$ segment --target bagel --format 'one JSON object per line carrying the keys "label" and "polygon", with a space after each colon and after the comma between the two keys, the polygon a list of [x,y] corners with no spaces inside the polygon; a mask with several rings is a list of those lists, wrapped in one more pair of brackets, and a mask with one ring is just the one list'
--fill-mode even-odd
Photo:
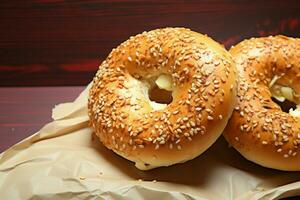
{"label": "bagel", "polygon": [[212,145],[221,134],[233,110],[236,97],[237,82],[235,65],[229,53],[220,45],[208,37],[184,28],[164,28],[142,33],[130,38],[113,50],[101,65],[93,80],[93,84],[90,90],[88,104],[88,111],[91,127],[104,145],[123,157],[134,162],[136,167],[142,170],[146,170],[162,166],[167,166],[177,163],[181,163],[194,158],[202,153]]}
{"label": "bagel", "polygon": [[273,101],[272,97],[280,101],[287,99],[299,105],[300,101],[300,40],[284,36],[269,36],[271,37],[254,38],[243,41],[230,49],[230,51],[236,63],[239,77],[238,95],[238,101],[232,116],[224,132],[224,135],[227,141],[247,159],[265,167],[287,171],[300,171],[300,157],[299,153],[300,135],[300,106],[295,109],[290,109],[289,113],[283,111],[280,106]]}

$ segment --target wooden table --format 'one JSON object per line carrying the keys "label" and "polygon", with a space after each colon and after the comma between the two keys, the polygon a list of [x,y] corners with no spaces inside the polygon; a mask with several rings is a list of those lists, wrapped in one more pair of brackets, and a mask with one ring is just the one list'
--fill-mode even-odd
{"label": "wooden table", "polygon": [[4,151],[5,149],[27,137],[39,130],[46,123],[51,121],[51,112],[53,107],[57,104],[74,100],[85,87],[81,86],[75,87],[20,87],[22,88],[8,87],[0,88],[0,152]]}

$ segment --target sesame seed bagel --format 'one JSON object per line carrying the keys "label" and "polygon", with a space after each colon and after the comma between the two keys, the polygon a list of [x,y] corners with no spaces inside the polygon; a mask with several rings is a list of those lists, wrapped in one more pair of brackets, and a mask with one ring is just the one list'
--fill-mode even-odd
{"label": "sesame seed bagel", "polygon": [[238,102],[234,112],[224,132],[224,135],[228,142],[236,149],[247,159],[265,167],[288,171],[296,171],[300,170],[300,157],[299,153],[300,135],[300,114],[298,109],[295,110],[291,109],[289,113],[282,111],[281,107],[272,100],[271,97],[278,99],[280,101],[287,99],[297,104],[300,102],[300,40],[283,36],[269,36],[271,37],[255,38],[245,40],[229,50],[236,63],[239,77],[238,96]]}
{"label": "sesame seed bagel", "polygon": [[[184,28],[165,28],[142,33],[132,37],[120,45],[110,53],[106,60],[101,64],[93,82],[89,95],[88,107],[91,126],[104,145],[125,158],[134,162],[137,168],[144,170],[180,163],[194,158],[202,153],[212,145],[221,134],[233,110],[236,97],[236,69],[230,54],[220,45],[208,37]],[[158,99],[162,102],[151,101],[151,90],[156,90],[154,99]],[[165,91],[170,92],[170,96],[166,95]]]}

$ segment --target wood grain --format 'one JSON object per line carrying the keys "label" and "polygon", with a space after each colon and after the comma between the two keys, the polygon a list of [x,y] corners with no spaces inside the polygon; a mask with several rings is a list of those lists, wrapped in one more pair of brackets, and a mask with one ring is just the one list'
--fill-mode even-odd
{"label": "wood grain", "polygon": [[146,30],[169,26],[188,27],[196,31],[207,34],[228,47],[246,38],[254,36],[263,36],[273,34],[284,34],[289,36],[300,37],[300,5],[298,1],[290,0],[286,1],[266,0],[268,1],[233,0],[173,1],[169,0],[163,1],[110,0],[94,1],[90,0],[82,1],[47,0],[29,0],[27,1],[2,1],[0,5],[0,86],[61,85],[86,85],[92,78],[98,66],[110,51],[114,47],[131,36]]}
{"label": "wood grain", "polygon": [[39,130],[44,125],[52,120],[51,117],[52,108],[57,104],[74,100],[85,87],[49,87],[19,88],[11,87],[9,88],[0,88],[0,153],[10,146],[31,135]]}

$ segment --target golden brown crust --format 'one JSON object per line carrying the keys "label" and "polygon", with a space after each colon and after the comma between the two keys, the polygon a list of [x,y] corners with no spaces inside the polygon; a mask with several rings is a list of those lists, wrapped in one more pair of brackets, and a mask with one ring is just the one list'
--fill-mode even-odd
{"label": "golden brown crust", "polygon": [[224,135],[228,142],[242,154],[246,158],[263,166],[276,169],[293,171],[300,170],[300,157],[299,153],[300,135],[300,119],[282,111],[280,107],[272,101],[271,94],[269,86],[274,76],[279,77],[277,84],[291,87],[296,94],[300,94],[300,40],[281,36],[261,38],[254,38],[243,41],[229,50],[236,63],[239,75],[238,98],[238,102],[234,112],[224,132]]}
{"label": "golden brown crust", "polygon": [[[208,37],[184,28],[165,28],[142,33],[131,38],[123,43],[111,52],[107,59],[102,63],[93,81],[93,85],[90,91],[88,107],[91,124],[103,144],[117,153],[130,160],[136,162],[136,166],[141,169],[149,169],[161,166],[165,166],[189,160],[201,154],[218,138],[226,125],[234,107],[236,91],[236,69],[229,53],[217,43]],[[173,81],[173,100],[164,110],[153,110],[141,87],[143,81],[161,74],[167,74],[171,76]]]}

